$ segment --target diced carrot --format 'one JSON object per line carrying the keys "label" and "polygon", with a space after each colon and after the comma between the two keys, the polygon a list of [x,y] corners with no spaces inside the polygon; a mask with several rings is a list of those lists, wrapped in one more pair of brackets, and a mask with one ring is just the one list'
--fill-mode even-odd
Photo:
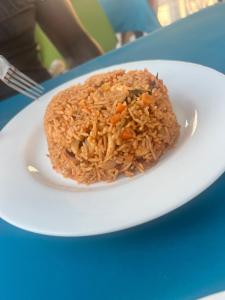
{"label": "diced carrot", "polygon": [[121,138],[125,140],[127,140],[132,138],[136,135],[135,134],[133,130],[129,128],[125,128],[121,134]]}
{"label": "diced carrot", "polygon": [[154,97],[146,93],[145,93],[141,95],[141,100],[143,101],[144,105],[148,106],[153,103],[154,103]]}
{"label": "diced carrot", "polygon": [[118,122],[120,121],[121,117],[119,113],[116,114],[111,117],[111,123],[114,125]]}
{"label": "diced carrot", "polygon": [[123,112],[126,107],[127,106],[121,103],[118,103],[116,107],[116,112],[119,113]]}

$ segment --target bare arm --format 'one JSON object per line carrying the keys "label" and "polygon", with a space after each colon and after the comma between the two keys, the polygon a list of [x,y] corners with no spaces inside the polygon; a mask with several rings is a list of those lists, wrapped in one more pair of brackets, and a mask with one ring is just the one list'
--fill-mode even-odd
{"label": "bare arm", "polygon": [[81,27],[78,20],[76,18],[71,5],[70,0],[46,0],[44,1],[36,0],[37,6],[36,4],[37,9],[36,14],[38,22],[46,34],[51,40],[67,61],[70,66],[74,66],[82,63],[101,54],[100,50],[97,46],[92,40],[84,31]]}

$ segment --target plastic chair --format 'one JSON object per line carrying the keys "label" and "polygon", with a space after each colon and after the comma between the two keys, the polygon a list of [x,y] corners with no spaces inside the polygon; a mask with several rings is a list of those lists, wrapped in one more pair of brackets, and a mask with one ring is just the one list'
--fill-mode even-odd
{"label": "plastic chair", "polygon": [[98,0],[104,10],[110,21],[113,27],[114,31],[118,33],[131,32],[150,32],[160,28],[160,24],[153,10],[149,4],[147,0]]}

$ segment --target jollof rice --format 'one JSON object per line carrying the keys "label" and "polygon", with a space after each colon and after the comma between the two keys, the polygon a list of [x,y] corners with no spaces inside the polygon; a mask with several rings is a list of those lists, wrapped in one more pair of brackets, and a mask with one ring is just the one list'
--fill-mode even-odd
{"label": "jollof rice", "polygon": [[117,70],[115,71],[96,75],[89,78],[85,83],[72,86],[54,96],[47,109],[44,122],[48,144],[49,154],[54,169],[60,173],[81,183],[89,184],[100,181],[113,181],[121,174],[132,177],[137,171],[141,172],[156,163],[165,151],[175,144],[178,137],[180,128],[178,124],[169,101],[167,90],[162,81],[147,71],[131,71]]}

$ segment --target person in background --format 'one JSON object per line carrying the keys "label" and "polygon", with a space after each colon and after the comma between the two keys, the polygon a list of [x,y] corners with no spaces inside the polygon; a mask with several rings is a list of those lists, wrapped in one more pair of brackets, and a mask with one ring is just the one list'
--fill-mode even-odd
{"label": "person in background", "polygon": [[126,33],[134,32],[136,38],[142,36],[144,32],[148,33],[153,31],[161,27],[159,22],[153,10],[149,4],[147,0],[99,0],[101,5],[109,19],[116,33],[122,33],[123,39],[126,43]]}
{"label": "person in background", "polygon": [[[50,74],[42,65],[38,57],[37,47],[34,35],[36,23],[39,23],[42,29],[51,40],[65,59],[68,65],[72,67],[84,62],[101,54],[100,50],[93,40],[88,37],[79,24],[73,14],[70,0],[5,0],[0,2],[0,54],[4,56],[9,62],[21,71],[36,81],[41,82],[50,78]],[[0,99],[4,99],[15,92],[2,83],[0,83]]]}

